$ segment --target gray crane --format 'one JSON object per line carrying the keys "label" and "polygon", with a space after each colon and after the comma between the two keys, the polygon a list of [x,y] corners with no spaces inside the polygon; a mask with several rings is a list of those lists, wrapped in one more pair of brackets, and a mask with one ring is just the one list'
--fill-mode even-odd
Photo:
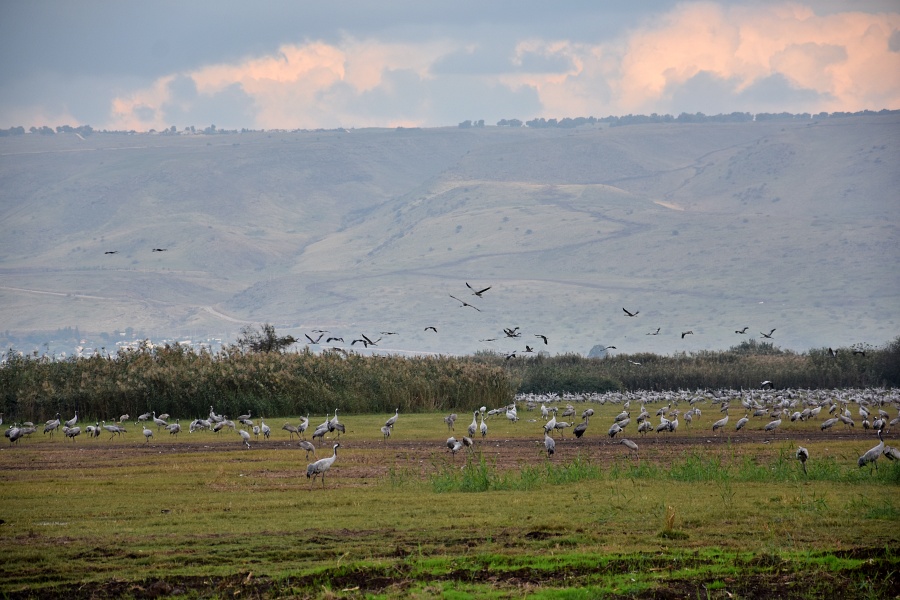
{"label": "gray crane", "polygon": [[63,429],[65,436],[71,438],[74,443],[76,437],[81,433],[81,427],[66,427]]}
{"label": "gray crane", "polygon": [[545,433],[549,433],[555,429],[556,421],[556,415],[554,411],[554,415],[551,418],[543,427]]}
{"label": "gray crane", "polygon": [[386,425],[381,427],[381,431],[383,435],[383,440],[386,441],[390,436],[392,431],[391,427],[390,427]]}
{"label": "gray crane", "polygon": [[308,465],[306,474],[308,479],[312,478],[311,484],[314,484],[315,478],[322,475],[323,490],[325,485],[325,474],[332,466],[336,459],[337,450],[340,445],[339,443],[335,443],[333,447],[333,456],[331,457],[320,459]]}
{"label": "gray crane", "polygon": [[50,436],[52,440],[53,433],[60,425],[60,416],[58,412],[55,418],[47,421],[44,428],[43,432],[45,433],[50,432]]}
{"label": "gray crane", "polygon": [[75,416],[71,419],[65,422],[64,424],[65,426],[70,428],[75,426],[78,420],[78,412],[76,409],[75,414]]}
{"label": "gray crane", "polygon": [[397,421],[399,417],[399,408],[396,408],[395,413],[395,415],[391,417],[385,422],[385,426],[387,426],[391,428],[394,426]]}
{"label": "gray crane", "polygon": [[877,433],[880,443],[862,455],[858,460],[858,466],[861,468],[870,463],[873,463],[877,472],[877,459],[882,455],[885,445],[880,429]]}
{"label": "gray crane", "polygon": [[638,449],[638,445],[634,442],[633,441],[626,438],[622,438],[620,442],[622,444],[632,450],[636,452]]}
{"label": "gray crane", "polygon": [[552,456],[555,452],[555,440],[547,434],[545,430],[544,437],[544,445],[547,452],[548,458]]}
{"label": "gray crane", "polygon": [[448,425],[448,431],[455,429],[454,425],[457,418],[456,412],[449,415],[443,418],[444,422]]}
{"label": "gray crane", "polygon": [[481,413],[481,416],[480,431],[483,439],[486,436],[488,429],[487,425],[484,420],[484,413]]}
{"label": "gray crane", "polygon": [[764,428],[766,432],[774,431],[782,424],[782,419],[778,418],[766,424]]}
{"label": "gray crane", "polygon": [[266,424],[265,424],[263,419],[261,417],[260,422],[260,429],[265,439],[269,439],[271,432],[271,431],[270,427]]}
{"label": "gray crane", "polygon": [[155,412],[153,412],[153,421],[157,426],[158,427],[157,431],[158,431],[163,427],[168,427],[168,424],[164,419],[157,417]]}
{"label": "gray crane", "polygon": [[469,437],[474,437],[476,432],[477,432],[478,428],[477,418],[479,413],[478,411],[473,411],[473,422],[468,426],[467,432]]}
{"label": "gray crane", "polygon": [[724,427],[728,423],[729,417],[728,413],[723,418],[715,422],[712,427],[713,432],[715,432],[719,429]]}
{"label": "gray crane", "polygon": [[589,418],[585,416],[584,420],[573,429],[573,432],[576,438],[581,438],[585,432],[588,426],[589,422]]}
{"label": "gray crane", "polygon": [[150,438],[153,436],[153,431],[145,426],[144,425],[143,431],[144,432],[142,432],[146,439],[146,443],[149,443]]}
{"label": "gray crane", "polygon": [[830,428],[838,422],[838,418],[836,417],[832,417],[834,418],[830,418],[823,422],[820,426],[820,430],[825,431],[823,430],[828,429]]}
{"label": "gray crane", "polygon": [[306,451],[306,458],[309,459],[309,453],[312,452],[314,456],[318,459],[315,446],[311,442],[304,440],[298,441],[298,446]]}
{"label": "gray crane", "polygon": [[804,474],[807,474],[807,469],[805,465],[806,462],[809,458],[809,452],[805,447],[799,446],[796,452],[796,458],[800,461],[803,468]]}
{"label": "gray crane", "polygon": [[251,434],[244,429],[240,429],[238,432],[244,444],[250,449],[250,444]]}
{"label": "gray crane", "polygon": [[308,427],[309,423],[309,414],[305,417],[301,417],[301,422],[297,429],[298,436],[302,437]]}
{"label": "gray crane", "polygon": [[463,448],[463,442],[456,440],[456,438],[451,436],[446,443],[452,454],[455,455],[459,450]]}
{"label": "gray crane", "polygon": [[617,423],[613,423],[611,427],[609,429],[607,433],[610,438],[614,438],[617,434],[621,432],[622,430],[621,426]]}
{"label": "gray crane", "polygon": [[299,428],[289,423],[284,423],[282,429],[288,431],[290,435],[291,442],[294,434],[300,435]]}
{"label": "gray crane", "polygon": [[749,418],[746,414],[743,418],[739,419],[739,420],[736,424],[736,431],[738,431],[744,427],[749,421]]}

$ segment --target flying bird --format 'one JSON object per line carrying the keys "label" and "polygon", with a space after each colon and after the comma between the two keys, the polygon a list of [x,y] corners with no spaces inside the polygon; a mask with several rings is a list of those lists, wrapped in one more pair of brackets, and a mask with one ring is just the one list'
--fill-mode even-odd
{"label": "flying bird", "polygon": [[745,326],[743,329],[739,330],[735,330],[735,333],[738,334],[744,334],[747,332],[748,328],[748,326]]}
{"label": "flying bird", "polygon": [[545,345],[549,344],[548,343],[548,339],[546,335],[538,334],[534,334],[536,338],[537,337],[538,337],[542,339]]}
{"label": "flying bird", "polygon": [[476,310],[477,311],[482,312],[478,308],[456,297],[451,294],[449,294],[451,298],[452,298],[456,300],[461,303],[461,307],[470,307]]}
{"label": "flying bird", "polygon": [[153,247],[152,252],[162,252],[167,251],[167,248],[154,248]]}
{"label": "flying bird", "polygon": [[532,347],[528,345],[526,345],[524,352],[528,353],[532,353],[533,351]]}
{"label": "flying bird", "polygon": [[118,251],[105,251],[104,254],[109,255],[118,253]]}
{"label": "flying bird", "polygon": [[654,332],[650,332],[645,335],[658,335],[660,332],[661,328],[656,328],[658,329]]}
{"label": "flying bird", "polygon": [[424,327],[424,331],[428,331],[430,330],[436,333],[437,333],[437,330],[435,326],[429,326],[425,328]]}
{"label": "flying bird", "polygon": [[690,331],[685,331],[681,333],[681,337],[683,340],[685,336],[688,335],[693,335],[693,331],[689,330]]}
{"label": "flying bird", "polygon": [[773,328],[768,334],[761,332],[760,332],[762,337],[768,339],[772,339],[772,335],[776,329]]}
{"label": "flying bird", "polygon": [[344,339],[341,337],[330,337],[326,339],[326,343],[330,343],[336,341],[344,342]]}
{"label": "flying bird", "polygon": [[623,311],[625,312],[626,316],[630,317],[634,317],[638,315],[639,313],[639,311],[631,312],[623,307]]}
{"label": "flying bird", "polygon": [[519,328],[518,326],[513,328],[505,328],[503,330],[507,337],[514,338],[522,336],[521,332],[518,332]]}
{"label": "flying bird", "polygon": [[481,298],[483,293],[491,289],[491,286],[478,290],[477,290],[471,286],[468,282],[466,282],[466,286],[472,291],[472,295],[474,295],[480,298]]}
{"label": "flying bird", "polygon": [[311,344],[318,344],[324,335],[324,333],[321,333],[314,339],[307,334],[304,334]]}

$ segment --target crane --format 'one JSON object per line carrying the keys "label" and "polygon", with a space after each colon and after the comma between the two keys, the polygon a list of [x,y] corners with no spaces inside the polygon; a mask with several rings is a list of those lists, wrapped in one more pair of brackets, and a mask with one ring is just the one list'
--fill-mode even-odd
{"label": "crane", "polygon": [[862,455],[858,460],[858,466],[861,468],[869,463],[873,463],[877,472],[877,459],[880,457],[884,450],[884,442],[881,430],[878,430],[877,433],[880,443]]}
{"label": "crane", "polygon": [[317,476],[322,475],[323,490],[325,485],[325,474],[332,466],[336,459],[337,450],[340,445],[339,443],[335,443],[333,447],[333,456],[331,457],[320,459],[308,465],[306,474],[308,479],[312,477],[312,484]]}
{"label": "crane", "polygon": [[75,414],[75,416],[71,419],[65,422],[64,425],[69,428],[71,428],[75,426],[78,420],[78,412],[76,409]]}
{"label": "crane", "polygon": [[395,415],[390,418],[385,422],[385,426],[387,426],[391,428],[395,425],[396,422],[399,417],[399,408],[396,408],[395,413]]}
{"label": "crane", "polygon": [[150,438],[154,435],[153,434],[152,430],[144,426],[143,431],[144,432],[142,432],[146,439],[146,443],[149,443]]}
{"label": "crane", "polygon": [[481,413],[481,416],[480,431],[483,439],[486,436],[488,428],[487,425],[484,420],[484,413]]}
{"label": "crane", "polygon": [[299,435],[299,428],[289,423],[285,423],[281,429],[289,431],[291,442],[295,433]]}
{"label": "crane", "polygon": [[249,450],[250,446],[249,440],[250,442],[251,437],[250,433],[243,429],[240,429],[238,432],[243,442],[247,447]]}
{"label": "crane", "polygon": [[309,459],[309,453],[312,452],[317,459],[316,449],[314,445],[310,442],[305,440],[298,441],[298,446],[306,451],[306,458]]}
{"label": "crane", "polygon": [[478,429],[477,419],[479,412],[474,410],[473,415],[473,422],[468,426],[467,432],[469,437],[473,437]]}
{"label": "crane", "polygon": [[712,427],[713,432],[715,432],[719,429],[724,427],[727,423],[729,419],[729,415],[726,413],[725,417],[715,422]]}
{"label": "crane", "polygon": [[546,430],[544,433],[544,445],[547,452],[548,458],[552,456],[555,452],[555,440],[547,434]]}

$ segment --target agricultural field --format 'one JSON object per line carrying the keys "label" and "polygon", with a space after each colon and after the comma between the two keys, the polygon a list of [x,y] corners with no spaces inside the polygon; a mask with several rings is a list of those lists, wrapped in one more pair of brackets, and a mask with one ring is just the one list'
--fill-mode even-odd
{"label": "agricultural field", "polygon": [[[387,440],[379,429],[391,415],[339,415],[346,432],[315,441],[317,458],[330,457],[337,442],[337,458],[323,480],[306,478],[307,464],[315,460],[282,425],[299,417],[265,419],[273,434],[245,443],[233,430],[187,432],[186,421],[177,437],[153,425],[150,440],[130,421],[123,436],[75,437],[37,433],[0,448],[0,595],[9,598],[205,597],[398,598],[598,598],[893,598],[900,595],[900,463],[884,457],[860,469],[856,460],[879,441],[872,431],[840,424],[822,431],[825,413],[805,422],[785,420],[775,431],[764,431],[769,416],[753,418],[738,432],[733,425],[745,412],[732,407],[730,423],[713,433],[711,424],[722,417],[718,404],[704,400],[689,427],[683,419],[676,432],[638,434],[633,420],[616,439],[606,433],[623,404],[575,402],[576,416],[589,407],[596,410],[583,437],[575,439],[570,428],[555,431],[555,454],[545,452],[542,413],[519,402],[517,423],[500,414],[487,418],[487,435],[474,435],[475,447],[450,453],[446,438],[465,436],[473,413],[461,413],[451,432],[441,413],[401,413]],[[795,456],[799,445],[809,450],[806,472]],[[619,441],[622,434],[638,444],[633,451]],[[894,432],[886,432],[886,444],[900,445]],[[311,417],[306,440],[322,418]],[[652,416],[665,402],[646,404]]]}

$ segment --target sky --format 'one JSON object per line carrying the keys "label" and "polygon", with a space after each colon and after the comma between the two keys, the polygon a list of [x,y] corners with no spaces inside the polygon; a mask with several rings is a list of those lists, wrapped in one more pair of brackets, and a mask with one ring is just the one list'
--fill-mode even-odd
{"label": "sky", "polygon": [[858,111],[900,108],[900,0],[864,0],[675,2],[667,0],[484,1],[360,0],[301,1],[145,0],[12,0],[0,3],[0,128],[89,124],[96,129],[142,131],[215,125],[221,129],[294,129],[455,125],[464,120],[532,119],[637,114]]}

